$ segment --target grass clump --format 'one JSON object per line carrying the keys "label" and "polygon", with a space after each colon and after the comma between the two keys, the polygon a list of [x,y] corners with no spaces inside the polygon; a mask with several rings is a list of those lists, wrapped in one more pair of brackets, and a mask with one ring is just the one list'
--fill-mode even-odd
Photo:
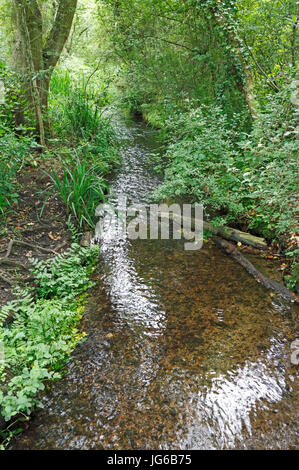
{"label": "grass clump", "polygon": [[78,226],[81,228],[86,226],[94,229],[95,210],[98,205],[105,200],[105,192],[107,192],[107,186],[102,176],[97,174],[89,165],[86,157],[81,158],[77,157],[62,160],[62,172],[51,171],[53,172],[48,174],[52,182],[54,191],[61,197],[66,207],[68,214],[72,215]]}
{"label": "grass clump", "polygon": [[71,147],[75,146],[72,157],[62,157],[62,171],[53,171],[49,174],[55,194],[60,196],[73,220],[80,229],[95,228],[95,209],[97,205],[104,201],[108,190],[105,180],[118,164],[120,160],[120,153],[118,141],[112,123],[112,118],[107,107],[109,101],[104,84],[97,90],[93,90],[83,75],[76,82],[72,79],[68,71],[57,70],[54,74],[51,82],[50,105],[50,116],[54,126],[54,131],[59,138],[68,141]]}
{"label": "grass clump", "polygon": [[109,100],[105,85],[99,85],[99,89],[95,90],[90,86],[87,79],[82,75],[77,81],[72,80],[69,72],[60,70],[54,73],[51,82],[50,105],[50,116],[54,126],[54,131],[59,138],[65,139],[75,146],[78,154],[87,158],[89,164],[97,174],[106,175],[110,173],[119,162],[119,147],[117,138],[112,123],[112,116],[108,106]]}

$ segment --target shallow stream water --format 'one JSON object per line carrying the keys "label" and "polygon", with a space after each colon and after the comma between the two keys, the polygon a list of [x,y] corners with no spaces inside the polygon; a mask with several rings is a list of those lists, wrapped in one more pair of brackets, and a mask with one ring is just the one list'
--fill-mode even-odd
{"label": "shallow stream water", "polygon": [[[88,339],[76,349],[64,378],[54,384],[43,398],[44,409],[36,413],[26,430],[13,446],[17,449],[293,449],[298,445],[296,385],[296,368],[290,365],[290,343],[295,337],[296,309],[259,285],[235,262],[209,242],[199,251],[185,251],[183,242],[170,240],[129,240],[125,237],[118,238],[111,228],[103,236],[96,288],[92,291],[83,322]],[[118,195],[125,194],[132,203],[145,202],[150,192],[160,183],[154,172],[150,156],[157,145],[154,132],[140,124],[130,124],[126,131],[127,146],[123,153],[123,162],[112,183],[110,201],[115,202]]]}

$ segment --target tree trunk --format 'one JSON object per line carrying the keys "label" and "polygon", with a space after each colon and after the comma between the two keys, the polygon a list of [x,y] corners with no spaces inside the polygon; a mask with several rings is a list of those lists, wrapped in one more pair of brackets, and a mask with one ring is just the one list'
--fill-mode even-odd
{"label": "tree trunk", "polygon": [[235,246],[225,240],[214,236],[212,239],[215,243],[229,255],[233,257],[241,266],[261,284],[267,288],[273,290],[280,295],[289,301],[299,303],[299,299],[290,291],[286,287],[275,280],[267,277],[257,270],[253,264],[243,255],[239,252]]}
{"label": "tree trunk", "polygon": [[241,54],[240,50],[235,52],[238,54],[236,54],[239,60],[242,65],[243,69],[245,84],[244,90],[244,94],[250,114],[252,118],[252,120],[255,120],[257,115],[256,102],[255,96],[254,93],[254,80],[252,72],[250,67],[246,62],[243,57],[242,52]]}
{"label": "tree trunk", "polygon": [[48,111],[48,102],[50,86],[51,75],[49,72],[49,75],[40,82],[41,98],[41,104],[43,112],[43,121],[46,134],[49,135],[51,134],[51,128]]}
{"label": "tree trunk", "polygon": [[15,69],[20,75],[25,94],[29,107],[34,110],[36,127],[40,137],[41,144],[44,145],[45,141],[45,132],[50,133],[50,126],[48,114],[48,98],[51,76],[56,65],[60,57],[70,31],[77,4],[77,0],[60,0],[57,4],[57,8],[53,25],[47,37],[44,40],[43,19],[37,0],[14,0],[15,9],[16,41],[14,60]]}
{"label": "tree trunk", "polygon": [[228,21],[225,15],[222,11],[220,5],[210,6],[209,9],[214,21],[221,29],[225,34],[228,42],[232,48],[238,61],[239,61],[242,66],[244,78],[244,82],[243,91],[245,99],[247,103],[250,114],[253,120],[255,120],[257,111],[256,108],[256,101],[254,93],[254,79],[252,71],[250,65],[244,55],[242,51],[242,45],[240,41]]}
{"label": "tree trunk", "polygon": [[291,44],[291,48],[292,66],[295,73],[296,70],[296,60],[297,42],[297,31],[298,21],[297,18],[295,22],[294,20],[292,26]]}

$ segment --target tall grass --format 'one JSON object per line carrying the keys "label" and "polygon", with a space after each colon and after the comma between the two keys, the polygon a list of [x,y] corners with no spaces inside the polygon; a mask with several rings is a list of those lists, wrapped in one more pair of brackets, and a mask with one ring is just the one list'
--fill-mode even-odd
{"label": "tall grass", "polygon": [[97,90],[90,86],[88,80],[83,75],[79,77],[77,81],[73,81],[68,71],[58,70],[53,76],[51,83],[50,101],[50,116],[57,136],[70,142],[71,144],[76,146],[76,150],[87,158],[90,166],[92,166],[95,172],[104,175],[109,173],[119,163],[119,150],[115,133],[111,122],[111,118],[107,112],[107,105],[109,100],[105,86],[100,84]]}
{"label": "tall grass", "polygon": [[89,138],[96,135],[100,122],[100,104],[97,102],[95,93],[87,89],[87,84],[83,75],[76,84],[73,82],[68,71],[64,71],[54,74],[51,84],[51,90],[50,101],[53,120],[55,129],[59,135],[70,136],[76,139]]}
{"label": "tall grass", "polygon": [[104,113],[109,101],[105,85],[99,85],[97,90],[90,85],[88,80],[84,75],[80,75],[75,81],[67,70],[59,70],[54,73],[51,81],[50,94],[50,112],[54,127],[58,135],[67,136],[71,134],[73,138],[80,139],[95,137],[100,129],[106,126],[111,131],[110,119]]}
{"label": "tall grass", "polygon": [[86,158],[80,159],[77,155],[74,158],[70,157],[62,162],[62,176],[57,172],[48,173],[53,185],[54,189],[63,201],[69,214],[73,216],[80,228],[94,228],[95,210],[98,204],[105,200],[105,193],[107,190],[107,186],[103,179],[88,167],[88,163]]}
{"label": "tall grass", "polygon": [[77,80],[73,80],[69,72],[58,70],[53,76],[51,83],[50,100],[50,116],[56,134],[59,138],[67,141],[70,147],[75,147],[73,158],[64,159],[62,163],[62,175],[54,171],[49,175],[52,181],[55,192],[60,195],[66,206],[68,213],[72,214],[80,228],[94,228],[95,207],[104,200],[104,193],[108,191],[104,179],[114,168],[118,164],[120,155],[117,138],[111,123],[111,119],[106,112],[108,99],[104,85],[99,85],[98,90],[91,87],[88,80],[82,75]]}
{"label": "tall grass", "polygon": [[59,98],[59,96],[64,95],[68,96],[70,93],[72,89],[72,80],[70,75],[68,71],[66,70],[61,70],[57,72],[54,72],[51,79],[50,96],[51,101],[52,99],[52,104],[55,99]]}

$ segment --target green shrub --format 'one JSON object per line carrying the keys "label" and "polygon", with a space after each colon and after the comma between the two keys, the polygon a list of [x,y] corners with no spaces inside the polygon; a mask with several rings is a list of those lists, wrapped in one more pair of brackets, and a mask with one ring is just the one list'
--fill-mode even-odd
{"label": "green shrub", "polygon": [[73,243],[70,252],[64,253],[46,261],[39,261],[36,259],[31,259],[33,267],[32,271],[34,275],[37,286],[37,294],[39,298],[50,298],[54,297],[61,298],[69,296],[74,297],[92,285],[92,282],[88,280],[88,275],[90,270],[93,266],[95,259],[94,255],[97,249],[82,248],[78,244]]}
{"label": "green shrub", "polygon": [[69,214],[72,214],[80,228],[85,224],[94,229],[94,224],[95,210],[98,204],[105,200],[104,192],[108,189],[102,177],[98,175],[90,168],[86,157],[81,159],[77,156],[74,158],[70,158],[62,161],[62,176],[53,170],[49,176],[52,181],[54,191],[60,196],[64,203]]}
{"label": "green shrub", "polygon": [[[4,86],[4,101],[0,100],[0,137],[6,133],[15,129],[15,117],[21,108],[24,109],[25,101],[21,87],[19,78],[17,74],[11,70],[0,60],[0,79]],[[26,118],[28,112],[26,110],[24,117]],[[18,130],[22,130],[22,126],[20,126]]]}
{"label": "green shrub", "polygon": [[72,80],[69,72],[60,70],[54,73],[51,81],[50,106],[50,115],[56,135],[61,138],[71,142],[76,145],[76,151],[78,156],[86,157],[88,166],[93,168],[93,171],[101,175],[107,175],[119,164],[120,156],[118,140],[112,124],[112,117],[106,107],[109,102],[109,98],[105,85],[99,85],[99,89],[93,91],[83,75],[76,81]]}
{"label": "green shrub", "polygon": [[109,101],[107,91],[105,85],[99,85],[99,90],[92,89],[85,77],[81,76],[76,82],[72,79],[68,71],[61,70],[54,73],[51,82],[49,102],[50,106],[50,115],[55,130],[59,136],[70,136],[76,139],[76,141],[94,139],[100,134],[102,142],[112,144],[115,137],[111,123],[111,119],[105,112]]}
{"label": "green shrub", "polygon": [[[0,365],[0,380],[1,384],[0,399],[0,405],[1,413],[7,421],[21,413],[30,414],[35,406],[42,406],[37,397],[39,391],[44,389],[46,381],[55,379],[60,377],[65,363],[68,359],[72,350],[85,336],[78,329],[78,325],[84,310],[84,301],[82,295],[92,284],[88,277],[97,258],[98,247],[82,248],[78,244],[73,244],[70,250],[65,253],[47,261],[32,260],[37,292],[35,297],[29,288],[18,292],[17,299],[8,303],[0,311],[0,341],[4,345],[5,359],[4,365]],[[13,322],[6,326],[2,326],[9,314],[13,314]]]}
{"label": "green shrub", "polygon": [[10,166],[7,162],[0,160],[0,216],[5,214],[6,210],[10,207],[12,203],[16,202],[18,198],[18,194],[16,191],[15,176],[16,178],[16,170],[14,166]]}
{"label": "green shrub", "polygon": [[0,215],[3,215],[18,198],[16,178],[17,172],[25,165],[29,164],[35,166],[36,163],[32,154],[32,149],[35,144],[33,138],[22,136],[17,136],[11,131],[9,131],[0,138]]}
{"label": "green shrub", "polygon": [[218,107],[208,108],[203,107],[192,109],[187,113],[175,113],[167,123],[169,142],[167,149],[168,164],[165,174],[165,182],[156,194],[157,198],[187,198],[193,202],[200,202],[204,204],[206,212],[220,214],[226,219],[244,217],[244,202],[240,197],[239,191],[242,184],[242,176],[241,171],[237,164],[239,151],[235,143],[236,136],[234,131],[230,129],[229,123],[227,118]]}
{"label": "green shrub", "polygon": [[296,232],[296,195],[298,191],[298,143],[295,125],[298,110],[291,104],[288,89],[270,99],[267,107],[257,121],[251,135],[237,134],[238,115],[234,118],[235,124],[225,116],[219,107],[200,107],[184,113],[176,112],[167,123],[168,141],[166,154],[168,159],[164,182],[156,194],[156,198],[185,198],[194,202],[203,203],[206,215],[217,224],[233,224],[245,230],[249,229],[270,239],[280,238],[287,233]]}

